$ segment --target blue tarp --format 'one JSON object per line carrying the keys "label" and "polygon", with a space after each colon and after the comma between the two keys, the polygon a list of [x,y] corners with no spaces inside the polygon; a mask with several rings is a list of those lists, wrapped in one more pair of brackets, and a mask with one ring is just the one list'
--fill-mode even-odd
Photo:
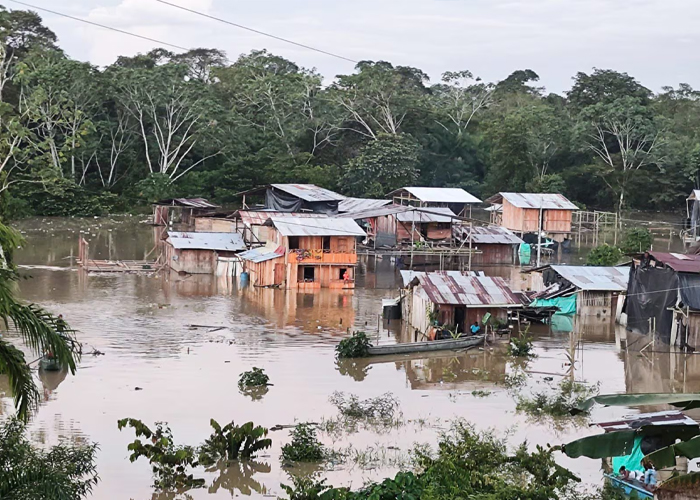
{"label": "blue tarp", "polygon": [[532,302],[531,307],[555,307],[559,308],[559,314],[568,315],[576,313],[576,294],[568,297],[560,297],[552,299],[536,299]]}

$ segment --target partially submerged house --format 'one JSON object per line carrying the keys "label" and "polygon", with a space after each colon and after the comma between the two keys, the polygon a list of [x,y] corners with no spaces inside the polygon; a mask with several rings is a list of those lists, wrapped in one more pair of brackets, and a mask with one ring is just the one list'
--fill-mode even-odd
{"label": "partially submerged house", "polygon": [[683,348],[687,346],[700,347],[700,255],[656,252],[649,252],[648,257],[642,256],[634,260],[630,275],[625,308],[628,329],[646,335],[652,334],[666,344],[677,345]]}
{"label": "partially submerged house", "polygon": [[[560,242],[564,240],[571,232],[573,211],[578,211],[578,207],[562,195],[557,193],[518,193],[502,192],[491,197],[485,201],[495,207],[501,205],[500,220],[500,225],[522,236],[528,233],[537,233],[540,229],[553,239]],[[496,209],[492,214],[499,214]]]}
{"label": "partially submerged house", "polygon": [[355,267],[357,263],[356,242],[357,238],[365,236],[365,232],[351,218],[316,218],[282,217],[274,216],[267,223],[272,229],[265,248],[243,253],[241,257],[244,261],[244,269],[249,273],[251,285],[262,287],[277,287],[300,290],[312,290],[321,288],[354,289]]}
{"label": "partially submerged house", "polygon": [[404,187],[388,194],[387,197],[392,199],[394,204],[417,207],[428,208],[448,208],[456,214],[464,217],[471,216],[471,210],[473,206],[481,203],[481,200],[460,188],[413,187]]}
{"label": "partially submerged house", "polygon": [[168,232],[164,245],[164,252],[165,262],[173,271],[191,274],[215,274],[219,257],[227,258],[234,257],[237,253],[246,249],[242,236],[238,233],[173,232]]}
{"label": "partially submerged house", "polygon": [[229,218],[230,222],[233,224],[234,230],[242,234],[247,244],[251,245],[268,243],[274,233],[274,228],[268,223],[272,217],[284,217],[288,216],[301,219],[318,218],[326,218],[327,214],[306,212],[298,213],[290,213],[268,210],[240,210],[233,213]]}
{"label": "partially submerged house", "polygon": [[306,211],[331,215],[338,214],[340,201],[345,200],[345,196],[321,187],[311,184],[270,184],[236,194],[242,197],[242,207],[245,211],[253,206],[248,203],[249,197],[264,197],[264,205],[257,207],[274,211],[290,213]]}
{"label": "partially submerged house", "polygon": [[411,327],[426,335],[434,324],[449,325],[458,332],[467,332],[470,324],[481,322],[487,313],[494,318],[505,320],[509,310],[523,308],[522,298],[510,288],[504,279],[496,277],[476,276],[455,271],[418,273],[409,284],[403,299],[403,316]]}
{"label": "partially submerged house", "polygon": [[463,224],[453,225],[453,236],[456,244],[471,248],[474,252],[472,256],[472,265],[488,265],[513,264],[517,262],[519,246],[523,243],[522,239],[506,228],[495,226],[474,226]]}
{"label": "partially submerged house", "polygon": [[529,288],[536,292],[533,296],[533,307],[558,307],[561,314],[576,314],[582,316],[599,316],[611,320],[615,318],[628,287],[629,267],[547,265],[529,271]]}
{"label": "partially submerged house", "polygon": [[194,224],[195,217],[215,210],[220,207],[203,198],[174,198],[161,200],[153,204],[153,224],[157,226],[165,226],[173,223]]}

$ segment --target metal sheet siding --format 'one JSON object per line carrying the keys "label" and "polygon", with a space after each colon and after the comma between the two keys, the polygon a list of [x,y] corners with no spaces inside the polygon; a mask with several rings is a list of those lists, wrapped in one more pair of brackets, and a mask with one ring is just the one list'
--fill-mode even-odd
{"label": "metal sheet siding", "polygon": [[308,202],[337,201],[345,200],[345,196],[339,194],[312,184],[272,184],[271,186],[279,190],[287,193]]}
{"label": "metal sheet siding", "polygon": [[353,198],[346,198],[339,202],[338,209],[340,213],[352,213],[376,209],[392,204],[392,201],[387,199],[375,199]]}
{"label": "metal sheet siding", "polygon": [[574,285],[582,290],[589,291],[626,291],[628,287],[629,272],[629,268],[588,266],[565,266],[555,265],[550,268]]}
{"label": "metal sheet siding", "polygon": [[456,227],[456,229],[469,238],[473,244],[510,245],[515,245],[523,243],[523,240],[508,229],[504,227],[494,226],[476,226],[472,227],[465,225]]}
{"label": "metal sheet siding", "polygon": [[272,222],[282,236],[366,236],[366,234],[358,224],[352,218],[330,218],[300,219],[296,217],[271,217]]}
{"label": "metal sheet siding", "polygon": [[422,209],[418,208],[413,210],[402,212],[397,214],[397,219],[401,222],[412,222],[415,220],[416,223],[450,223],[457,216],[451,209],[444,207],[434,207]]}

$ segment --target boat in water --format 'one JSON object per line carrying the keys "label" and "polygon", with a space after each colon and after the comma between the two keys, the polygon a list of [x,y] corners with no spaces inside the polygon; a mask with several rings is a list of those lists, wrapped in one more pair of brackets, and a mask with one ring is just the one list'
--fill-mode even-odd
{"label": "boat in water", "polygon": [[458,350],[474,348],[484,343],[484,335],[473,335],[475,336],[462,337],[455,339],[436,340],[421,342],[412,342],[370,347],[368,353],[369,356],[408,354],[420,352],[429,352],[445,350]]}

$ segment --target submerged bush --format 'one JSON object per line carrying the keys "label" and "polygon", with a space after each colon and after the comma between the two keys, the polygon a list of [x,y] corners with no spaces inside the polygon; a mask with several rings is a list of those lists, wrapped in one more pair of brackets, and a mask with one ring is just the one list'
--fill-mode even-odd
{"label": "submerged bush", "polygon": [[590,266],[613,266],[618,264],[622,257],[622,253],[619,248],[606,244],[602,244],[592,249],[586,259],[586,264]]}
{"label": "submerged bush", "polygon": [[543,391],[537,392],[529,396],[519,396],[517,399],[516,410],[535,417],[544,416],[562,417],[570,415],[570,410],[591,397],[595,396],[598,392],[597,386],[592,387],[585,384],[568,380],[564,380],[559,385],[555,392],[549,391]]}
{"label": "submerged bush", "polygon": [[517,337],[511,337],[507,352],[510,356],[519,357],[531,357],[535,356],[533,352],[534,347],[532,339],[527,330],[523,332],[520,332]]}
{"label": "submerged bush", "polygon": [[253,367],[251,371],[243,372],[240,376],[238,383],[239,389],[243,389],[251,387],[264,387],[269,385],[269,377],[262,368]]}
{"label": "submerged bush", "polygon": [[640,227],[635,227],[628,230],[625,234],[620,246],[621,251],[626,254],[642,253],[650,249],[653,242],[653,235],[649,229]]}
{"label": "submerged bush", "polygon": [[332,395],[329,400],[338,410],[342,416],[349,418],[368,420],[378,420],[385,421],[393,419],[399,411],[400,406],[399,402],[392,393],[386,393],[378,397],[361,400],[355,394],[345,395],[344,393],[336,391]]}
{"label": "submerged bush", "polygon": [[212,418],[210,423],[215,432],[199,447],[199,462],[206,467],[222,460],[248,459],[254,457],[258,451],[268,448],[272,445],[271,439],[267,438],[268,430],[260,426],[255,426],[252,421],[239,426],[232,421],[223,428]]}
{"label": "submerged bush", "polygon": [[339,358],[351,358],[368,357],[369,349],[372,345],[369,338],[365,332],[357,331],[351,337],[343,339],[336,347],[336,356]]}
{"label": "submerged bush", "polygon": [[282,459],[286,462],[319,462],[324,460],[327,455],[327,450],[317,437],[315,425],[308,423],[302,423],[297,425],[291,433],[292,441],[282,447]]}

